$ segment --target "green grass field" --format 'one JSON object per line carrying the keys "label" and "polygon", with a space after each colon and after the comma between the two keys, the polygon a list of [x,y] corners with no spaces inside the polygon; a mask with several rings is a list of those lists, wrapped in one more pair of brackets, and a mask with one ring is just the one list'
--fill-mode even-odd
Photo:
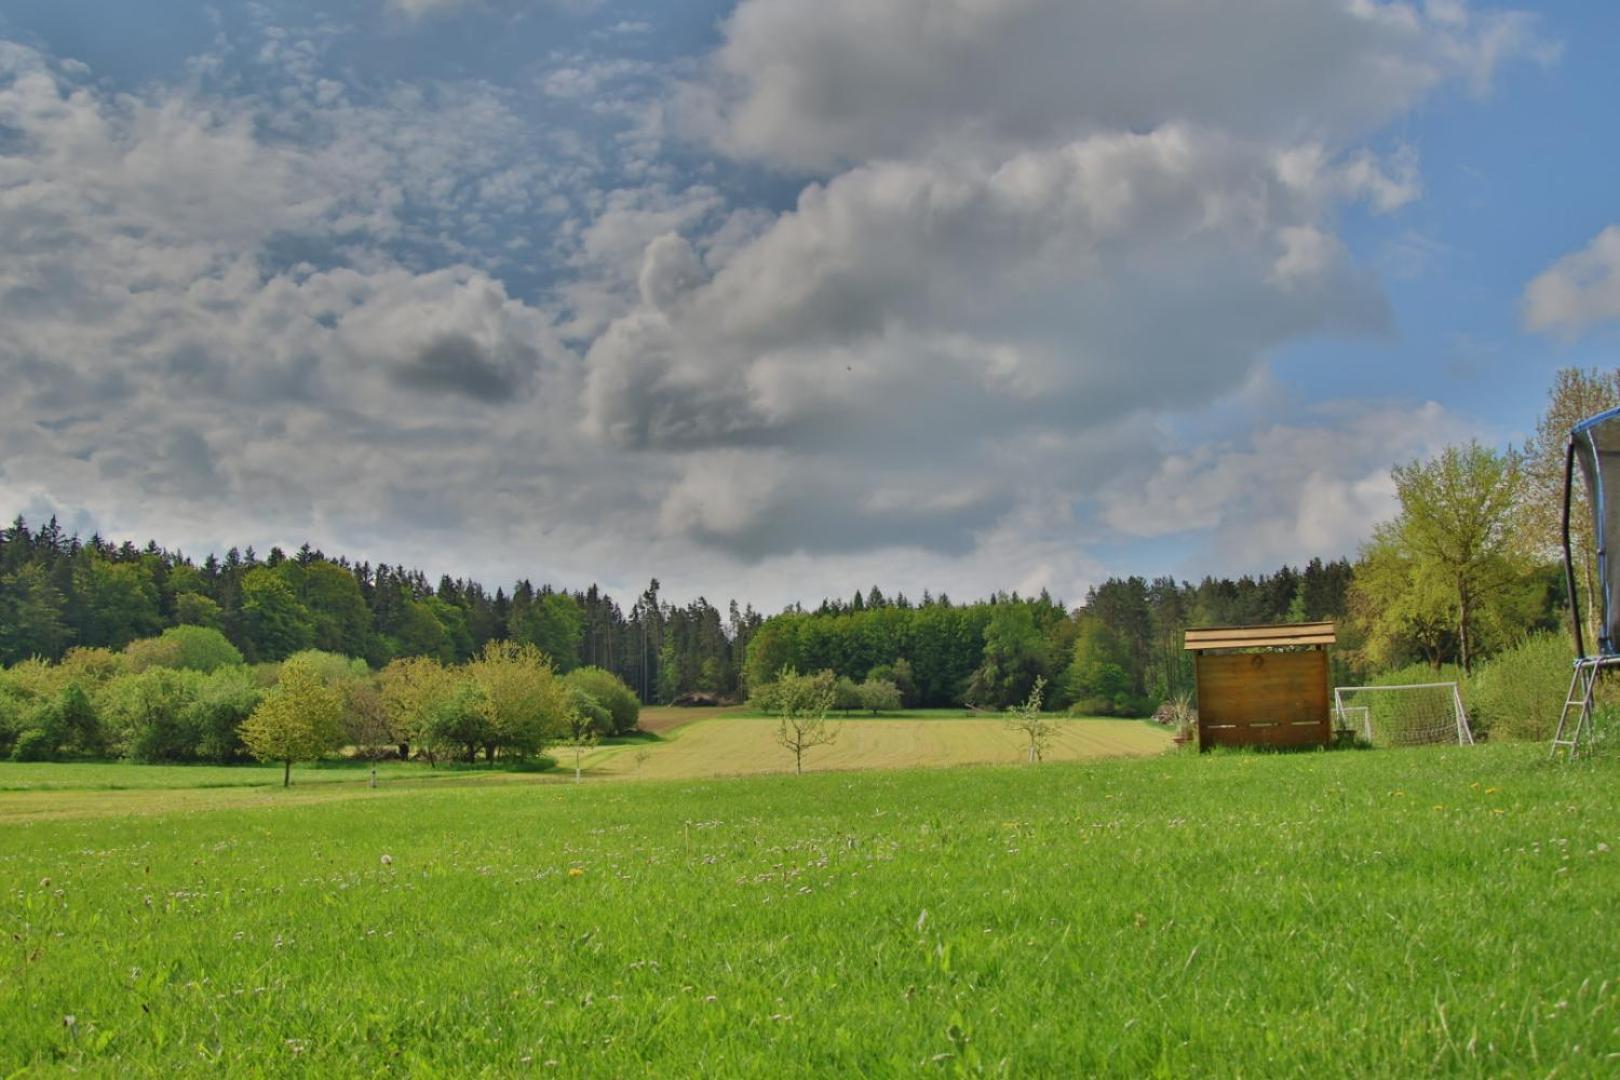
{"label": "green grass field", "polygon": [[[1283,755],[1181,755],[1098,762],[574,786],[520,773],[471,782],[303,785],[295,788],[12,792],[11,798],[80,802],[79,816],[9,818],[0,837],[0,1072],[418,1074],[743,1075],[947,1073],[1177,1075],[1613,1075],[1620,1066],[1620,948],[1607,926],[1620,885],[1620,762],[1550,766],[1535,745]],[[184,803],[188,795],[252,798],[245,804]]]}

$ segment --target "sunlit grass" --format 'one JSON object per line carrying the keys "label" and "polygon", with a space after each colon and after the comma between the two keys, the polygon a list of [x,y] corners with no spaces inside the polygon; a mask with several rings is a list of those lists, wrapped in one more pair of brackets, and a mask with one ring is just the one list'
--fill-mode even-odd
{"label": "sunlit grass", "polygon": [[[507,1073],[547,1068],[569,1075],[893,1074],[958,1068],[1022,1075],[1612,1074],[1620,1060],[1620,947],[1604,927],[1620,888],[1620,764],[1547,765],[1538,746],[1482,748],[1274,756],[1185,754],[1092,763],[572,786],[519,775],[497,784],[255,790],[253,806],[7,824],[0,838],[0,1072],[35,1064],[118,1074],[225,1069],[238,1073]],[[184,791],[104,792],[162,804]],[[96,793],[31,793],[34,798],[94,798]]]}

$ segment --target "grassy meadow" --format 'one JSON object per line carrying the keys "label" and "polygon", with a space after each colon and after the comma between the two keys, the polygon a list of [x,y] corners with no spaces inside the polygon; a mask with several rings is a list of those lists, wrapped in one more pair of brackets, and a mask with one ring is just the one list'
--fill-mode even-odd
{"label": "grassy meadow", "polygon": [[1192,754],[1021,767],[847,772],[576,786],[535,774],[253,789],[12,790],[8,799],[79,804],[75,815],[6,814],[0,830],[0,1072],[421,1074],[780,1075],[847,1073],[1222,1075],[1326,1074],[1611,1075],[1620,1065],[1620,947],[1605,926],[1620,885],[1620,761],[1550,765],[1536,745],[1277,755]]}
{"label": "grassy meadow", "polygon": [[[808,751],[804,769],[812,771],[1020,763],[1026,751],[1019,735],[997,717],[967,716],[960,710],[911,710],[893,715],[834,717],[827,722],[839,731],[834,743]],[[593,750],[582,759],[592,776],[646,779],[675,779],[730,776],[793,771],[792,757],[776,742],[777,720],[732,710],[712,710],[687,720],[658,714],[651,719],[659,735],[656,742],[632,741]],[[1166,730],[1137,720],[1083,719],[1054,721],[1057,734],[1043,756],[1049,762],[1161,753],[1172,744]],[[568,750],[558,750],[562,764],[571,768],[572,758]]]}

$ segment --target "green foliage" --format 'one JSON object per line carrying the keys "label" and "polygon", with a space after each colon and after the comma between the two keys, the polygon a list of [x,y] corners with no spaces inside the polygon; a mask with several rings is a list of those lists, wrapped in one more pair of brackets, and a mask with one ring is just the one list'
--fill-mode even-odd
{"label": "green foliage", "polygon": [[221,606],[214,600],[202,594],[189,592],[177,595],[174,604],[176,624],[197,626],[218,629],[223,629],[223,615]]}
{"label": "green foliage", "polygon": [[308,612],[282,576],[269,567],[260,567],[247,573],[242,580],[240,614],[242,651],[250,661],[274,661],[283,659],[298,651],[311,648],[314,643],[314,627]]}
{"label": "green foliage", "polygon": [[26,565],[0,580],[0,665],[11,664],[35,655],[52,658],[60,656],[71,637],[71,631],[65,620],[65,601],[61,592],[48,578],[43,568],[37,565]]}
{"label": "green foliage", "polygon": [[291,668],[303,668],[313,672],[327,685],[334,686],[350,680],[365,679],[370,676],[370,669],[365,660],[316,649],[300,650],[284,660],[278,673],[278,679]]}
{"label": "green foliage", "polygon": [[496,732],[489,696],[483,686],[469,679],[463,679],[454,683],[448,694],[433,703],[426,717],[422,741],[448,756],[459,752],[466,762],[474,762],[480,748],[493,742]]}
{"label": "green foliage", "polygon": [[635,729],[639,721],[640,703],[632,690],[616,675],[600,667],[588,666],[570,671],[563,680],[570,686],[586,692],[609,712],[611,722],[607,734],[625,734]]}
{"label": "green foliage", "polygon": [[200,626],[185,625],[167,628],[160,636],[133,641],[124,650],[126,671],[139,673],[153,667],[183,668],[207,673],[222,667],[242,665],[242,653],[218,630]]}
{"label": "green foliage", "polygon": [[432,736],[433,719],[442,703],[455,691],[458,676],[431,657],[399,658],[389,663],[378,676],[382,709],[386,717],[392,741],[399,744],[402,756],[409,756],[413,746],[427,752],[431,761],[439,748]]}
{"label": "green foliage", "polygon": [[832,708],[847,714],[863,707],[863,701],[858,684],[848,676],[838,676],[833,685]]}
{"label": "green foliage", "polygon": [[1515,542],[1516,503],[1523,489],[1520,458],[1515,452],[1498,453],[1477,443],[1448,447],[1435,459],[1395,468],[1392,473],[1401,505],[1399,518],[1375,530],[1371,554],[1393,561],[1407,593],[1421,600],[1420,611],[1427,619],[1445,612],[1448,630],[1454,631],[1458,663],[1467,671],[1484,651],[1485,635],[1493,630],[1500,636],[1523,624],[1524,589],[1531,568]]}
{"label": "green foliage", "polygon": [[1067,696],[1072,703],[1070,710],[1075,715],[1106,716],[1148,716],[1152,710],[1151,699],[1137,692],[1131,673],[1131,660],[1126,647],[1119,635],[1098,616],[1087,614],[1080,617],[1073,647],[1071,663],[1066,674]]}
{"label": "green foliage", "polygon": [[491,642],[480,657],[465,667],[468,678],[482,690],[488,726],[480,741],[491,760],[501,750],[520,757],[538,754],[567,722],[570,706],[566,690],[554,674],[549,658],[533,645]]}
{"label": "green foliage", "polygon": [[566,594],[550,593],[539,598],[527,611],[514,629],[513,638],[520,643],[533,644],[552,661],[553,670],[566,674],[579,664],[579,651],[583,630],[583,619],[578,604]]}
{"label": "green foliage", "polygon": [[1026,740],[1027,763],[1033,765],[1040,762],[1045,751],[1055,737],[1057,731],[1055,723],[1043,714],[1042,707],[1045,679],[1037,677],[1028,697],[1023,703],[1008,706],[1006,722],[1008,728],[1017,732]]}
{"label": "green foliage", "polygon": [[867,682],[889,683],[896,687],[901,697],[901,707],[911,707],[918,704],[916,683],[910,662],[902,656],[890,663],[877,664],[867,672]]}
{"label": "green foliage", "polygon": [[903,705],[901,692],[894,682],[870,677],[858,687],[859,707],[873,714],[898,711]]}
{"label": "green foliage", "polygon": [[240,730],[265,696],[265,690],[259,686],[250,669],[238,666],[216,669],[197,682],[183,727],[196,735],[195,756],[199,759],[222,763],[241,760],[248,754]]}
{"label": "green foliage", "polygon": [[578,746],[587,745],[612,732],[613,721],[610,711],[596,700],[589,692],[578,686],[567,687],[569,704],[562,736],[570,745]]}
{"label": "green foliage", "polygon": [[75,642],[81,645],[121,649],[132,640],[157,634],[162,627],[157,591],[149,564],[145,560],[110,562],[96,556],[87,556],[74,566],[72,578],[77,607],[74,618]]}
{"label": "green foliage", "polygon": [[1477,669],[1468,685],[1467,706],[1476,735],[1484,731],[1493,739],[1525,739],[1544,742],[1552,737],[1572,676],[1573,647],[1567,635],[1544,633],[1535,635],[1502,652]]}
{"label": "green foliage", "polygon": [[315,648],[348,656],[365,656],[369,652],[371,631],[371,613],[354,575],[346,569],[323,559],[307,561],[287,560],[276,568],[308,615],[312,635],[311,642]]}
{"label": "green foliage", "polygon": [[196,759],[201,736],[196,726],[197,718],[190,708],[203,680],[203,674],[188,670],[155,667],[137,674],[121,675],[109,681],[97,694],[97,706],[105,723],[111,750],[136,762],[182,762]]}
{"label": "green foliage", "polygon": [[284,784],[290,783],[291,763],[320,757],[341,745],[343,735],[341,694],[326,684],[313,658],[293,658],[283,665],[278,685],[263,698],[240,729],[242,741],[259,761],[284,763]]}

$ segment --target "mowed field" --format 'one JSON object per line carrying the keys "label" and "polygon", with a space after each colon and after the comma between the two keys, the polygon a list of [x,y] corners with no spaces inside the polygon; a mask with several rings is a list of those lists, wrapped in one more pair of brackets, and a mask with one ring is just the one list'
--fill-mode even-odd
{"label": "mowed field", "polygon": [[[732,710],[712,710],[686,718],[673,714],[684,710],[651,710],[645,725],[661,733],[659,742],[601,747],[583,759],[590,776],[653,779],[730,776],[794,771],[793,756],[777,742],[777,721]],[[1026,759],[1023,737],[997,718],[963,717],[960,711],[916,712],[890,717],[833,717],[827,724],[838,733],[834,742],[805,752],[805,771],[893,768],[1016,763]],[[1048,762],[1162,753],[1172,745],[1167,731],[1133,720],[1055,720],[1056,735],[1043,757]],[[565,765],[573,761],[566,751],[558,751]]]}
{"label": "mowed field", "polygon": [[1537,745],[1461,749],[1160,757],[965,769],[827,772],[734,779],[571,784],[531,776],[258,789],[246,805],[175,806],[180,789],[14,792],[82,803],[77,817],[9,819],[0,842],[0,1073],[201,1074],[897,1075],[1614,1075],[1620,1068],[1620,943],[1607,929],[1620,888],[1620,761],[1551,765]]}

